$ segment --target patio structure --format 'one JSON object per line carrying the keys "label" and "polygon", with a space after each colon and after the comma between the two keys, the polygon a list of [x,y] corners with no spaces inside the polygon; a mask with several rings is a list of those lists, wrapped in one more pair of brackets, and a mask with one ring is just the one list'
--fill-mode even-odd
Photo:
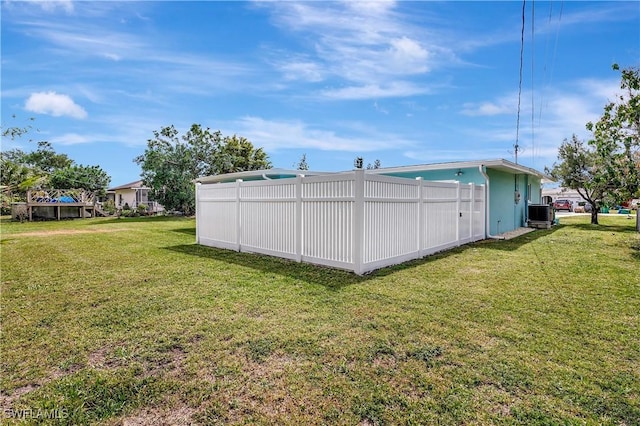
{"label": "patio structure", "polygon": [[46,219],[78,218],[93,217],[98,214],[105,215],[97,204],[95,194],[90,191],[79,189],[52,189],[48,190],[31,190],[27,192],[26,213],[29,221],[33,220],[34,216]]}

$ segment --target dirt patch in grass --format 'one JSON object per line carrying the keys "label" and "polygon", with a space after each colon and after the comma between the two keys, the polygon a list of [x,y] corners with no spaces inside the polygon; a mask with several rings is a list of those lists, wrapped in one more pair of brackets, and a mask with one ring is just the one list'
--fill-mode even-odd
{"label": "dirt patch in grass", "polygon": [[89,354],[87,362],[87,365],[92,368],[101,369],[115,369],[122,366],[125,363],[120,360],[109,355],[113,351],[112,347],[108,346],[104,346]]}
{"label": "dirt patch in grass", "polygon": [[31,384],[14,389],[10,396],[4,393],[5,392],[0,393],[0,406],[6,409],[13,407],[15,402],[21,397],[39,388],[41,386],[37,384]]}
{"label": "dirt patch in grass", "polygon": [[187,354],[182,348],[174,348],[163,354],[162,358],[149,363],[150,365],[146,366],[148,376],[158,375],[163,373],[170,377],[180,378],[184,373],[185,369],[184,366]]}
{"label": "dirt patch in grass", "polygon": [[475,400],[479,404],[484,405],[489,413],[501,417],[507,417],[511,415],[511,407],[519,402],[519,400],[516,396],[505,391],[491,384],[485,384],[480,385],[476,390]]}
{"label": "dirt patch in grass", "polygon": [[106,233],[110,233],[124,231],[128,229],[120,228],[111,228],[109,229],[102,229],[80,230],[76,229],[58,230],[40,231],[36,231],[13,234],[12,237],[41,237],[45,236],[68,235],[87,234]]}

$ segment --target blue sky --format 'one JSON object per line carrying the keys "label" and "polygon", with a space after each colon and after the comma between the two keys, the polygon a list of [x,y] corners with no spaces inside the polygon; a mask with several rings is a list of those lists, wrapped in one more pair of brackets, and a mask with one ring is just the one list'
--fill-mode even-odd
{"label": "blue sky", "polygon": [[[182,131],[194,123],[244,137],[266,150],[275,167],[293,168],[304,152],[313,171],[351,170],[355,156],[363,156],[366,164],[379,158],[386,167],[437,162],[504,158],[513,161],[516,135],[521,149],[517,162],[541,170],[555,161],[559,144],[574,133],[588,139],[585,123],[599,117],[606,102],[619,92],[619,74],[611,70],[611,65],[638,66],[640,61],[640,2],[526,1],[522,85],[518,97],[523,2],[407,2],[403,1],[341,2],[230,2],[2,1],[2,126],[25,125],[34,116],[32,139],[47,140],[80,164],[101,166],[112,178],[112,186],[139,179],[140,168],[132,160],[143,151],[153,131],[172,124]],[[34,142],[2,140],[2,148],[36,149]]]}

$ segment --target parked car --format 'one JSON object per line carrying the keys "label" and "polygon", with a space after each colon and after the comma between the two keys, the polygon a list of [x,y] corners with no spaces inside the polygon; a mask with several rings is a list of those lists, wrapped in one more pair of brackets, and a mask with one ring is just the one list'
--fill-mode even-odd
{"label": "parked car", "polygon": [[591,204],[587,202],[581,201],[583,202],[578,202],[578,205],[574,207],[573,211],[577,213],[579,212],[582,213],[588,213],[592,212],[593,209]]}
{"label": "parked car", "polygon": [[572,202],[570,200],[564,199],[558,199],[560,200],[556,200],[553,204],[553,208],[557,211],[558,210],[566,210],[570,212],[574,211],[573,210]]}

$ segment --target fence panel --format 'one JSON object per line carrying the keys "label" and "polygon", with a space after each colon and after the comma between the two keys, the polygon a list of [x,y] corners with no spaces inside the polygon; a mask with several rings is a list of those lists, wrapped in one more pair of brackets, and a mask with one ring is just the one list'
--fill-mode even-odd
{"label": "fence panel", "polygon": [[216,185],[197,185],[196,225],[197,229],[198,241],[201,244],[214,246],[224,248],[237,249],[238,240],[236,219],[237,213],[237,192],[236,183],[224,183]]}
{"label": "fence panel", "polygon": [[302,205],[302,260],[329,266],[353,269],[354,259],[353,255],[354,227],[353,228],[355,194],[354,187],[355,173],[344,173],[327,176],[312,176],[303,178],[301,199]]}
{"label": "fence panel", "polygon": [[419,234],[416,230],[419,220],[419,209],[420,181],[377,175],[366,176],[364,183],[363,218],[362,264],[366,270],[374,269],[419,257]]}
{"label": "fence panel", "polygon": [[458,221],[459,217],[458,204],[458,185],[455,183],[431,182],[424,182],[422,188],[423,195],[422,220],[424,245],[421,247],[423,255],[429,254],[449,248],[457,245]]}
{"label": "fence panel", "polygon": [[239,186],[240,198],[240,250],[279,256],[292,259],[296,256],[296,218],[295,213],[296,193],[295,180],[289,179],[281,181],[258,181],[244,182]]}
{"label": "fence panel", "polygon": [[485,238],[485,189],[484,185],[474,186],[473,217],[473,241],[477,241],[481,240]]}

